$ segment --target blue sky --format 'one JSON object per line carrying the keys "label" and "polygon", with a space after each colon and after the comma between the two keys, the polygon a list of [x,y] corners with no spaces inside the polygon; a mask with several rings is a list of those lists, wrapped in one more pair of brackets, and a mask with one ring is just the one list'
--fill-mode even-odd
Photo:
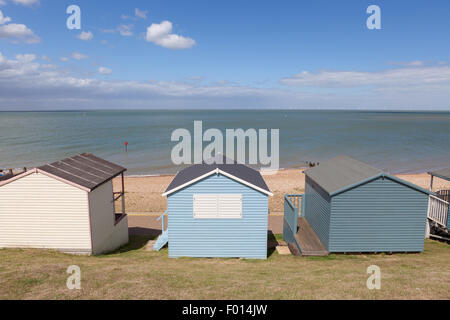
{"label": "blue sky", "polygon": [[[0,110],[128,108],[294,108],[417,109],[450,110],[450,21],[447,16],[450,8],[449,1],[278,1],[126,1],[0,0]],[[68,30],[66,8],[74,3],[81,8],[81,30]],[[374,4],[381,8],[381,30],[369,30],[366,25],[368,6]]]}

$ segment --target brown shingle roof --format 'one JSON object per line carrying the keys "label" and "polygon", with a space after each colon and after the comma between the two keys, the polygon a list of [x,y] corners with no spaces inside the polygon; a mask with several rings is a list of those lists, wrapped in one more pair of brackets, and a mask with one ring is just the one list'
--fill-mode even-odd
{"label": "brown shingle roof", "polygon": [[84,153],[79,155],[68,158],[49,164],[39,167],[38,169],[47,173],[88,189],[91,191],[101,185],[126,171],[125,168],[97,157],[91,154]]}

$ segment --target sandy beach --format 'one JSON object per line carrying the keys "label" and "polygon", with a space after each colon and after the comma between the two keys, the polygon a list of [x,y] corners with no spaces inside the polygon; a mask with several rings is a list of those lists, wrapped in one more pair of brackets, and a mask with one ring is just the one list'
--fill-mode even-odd
{"label": "sandy beach", "polygon": [[[166,199],[161,196],[173,178],[173,176],[167,175],[166,176],[130,177],[125,177],[126,201],[126,209],[128,213],[159,213],[165,211],[166,207]],[[304,192],[304,184],[305,178],[303,172],[305,168],[296,168],[294,169],[287,169],[281,170],[273,175],[265,175],[264,178],[268,186],[274,195],[269,200],[269,207],[270,213],[282,213],[283,209],[283,199],[285,194],[295,194]],[[419,174],[401,174],[396,176],[417,185],[428,189],[430,184],[430,176],[424,172]],[[441,189],[450,189],[450,182],[439,179],[435,179],[434,184],[434,191]],[[114,182],[114,190],[120,190],[120,180],[116,179]]]}

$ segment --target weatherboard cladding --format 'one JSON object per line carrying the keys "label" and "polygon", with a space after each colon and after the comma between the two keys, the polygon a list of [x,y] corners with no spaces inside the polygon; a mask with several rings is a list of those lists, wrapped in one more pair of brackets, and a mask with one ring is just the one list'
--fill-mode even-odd
{"label": "weatherboard cladding", "polygon": [[330,219],[331,207],[331,197],[316,183],[310,178],[306,176],[305,183],[305,199],[304,203],[305,207],[305,218],[314,230],[321,241],[328,250],[329,238]]}
{"label": "weatherboard cladding", "polygon": [[305,217],[329,252],[419,252],[423,251],[429,195],[431,192],[348,157],[341,156],[323,163],[318,167],[306,171],[305,186]]}
{"label": "weatherboard cladding", "polygon": [[316,183],[307,176],[305,190],[306,199],[305,217],[329,252],[423,252],[428,200],[428,195],[418,190],[386,177],[381,177],[363,184],[331,197]]}
{"label": "weatherboard cladding", "polygon": [[0,187],[0,248],[11,248],[24,247],[57,249],[65,252],[82,253],[92,253],[89,217],[89,206],[86,192],[78,188],[40,173],[33,173]]}
{"label": "weatherboard cladding", "polygon": [[330,237],[328,250],[332,252],[421,252],[424,248],[424,240],[426,224],[428,201],[428,195],[412,188],[387,178],[379,178],[371,182],[362,185],[332,198],[332,203],[330,227]]}
{"label": "weatherboard cladding", "polygon": [[83,154],[65,159],[39,167],[38,169],[42,171],[86,188],[92,190],[115,177],[125,171],[127,169],[90,154],[85,153]]}
{"label": "weatherboard cladding", "polygon": [[[169,242],[169,257],[181,257],[185,256],[196,257],[236,257],[260,259],[267,259],[268,201],[268,196],[252,188],[220,174],[214,174],[175,192],[169,195],[167,200],[168,208]],[[193,219],[193,194],[242,194],[242,219]]]}
{"label": "weatherboard cladding", "polygon": [[225,163],[223,164],[204,164],[197,164],[189,167],[179,172],[172,181],[166,190],[166,193],[191,181],[213,171],[217,169],[232,175],[266,191],[270,192],[270,191],[260,173],[253,169],[242,164],[236,164],[238,163],[230,164]]}
{"label": "weatherboard cladding", "polygon": [[449,207],[447,217],[447,228],[450,229],[450,205]]}

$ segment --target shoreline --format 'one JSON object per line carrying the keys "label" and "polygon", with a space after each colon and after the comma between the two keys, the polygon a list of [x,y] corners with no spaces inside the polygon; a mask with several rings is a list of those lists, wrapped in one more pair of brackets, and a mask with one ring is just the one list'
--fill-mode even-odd
{"label": "shoreline", "polygon": [[[156,177],[173,177],[177,174],[176,173],[170,174],[172,173],[160,173],[162,174],[154,173],[145,173],[141,174],[131,174],[129,175],[125,174],[125,177],[130,178],[135,178]],[[260,172],[263,176],[267,176],[272,175],[267,172],[275,172],[276,175],[279,172],[286,171],[301,170],[301,171],[309,169],[309,167],[297,166],[291,166],[293,167],[289,167],[281,168],[277,170],[267,170],[266,173],[265,171],[260,169],[256,171]],[[414,171],[402,171],[397,173],[387,172],[388,173],[396,176],[401,175],[419,175],[428,174],[432,169],[426,169],[428,170]]]}
{"label": "shoreline", "polygon": [[[135,175],[125,176],[126,208],[126,212],[139,213],[160,213],[165,211],[167,206],[166,199],[162,195],[172,180],[175,175],[165,174],[163,175]],[[304,193],[305,183],[305,176],[302,169],[296,168],[285,168],[280,170],[275,174],[267,175],[263,175],[264,179],[274,196],[269,198],[269,209],[270,213],[281,213],[284,209],[284,195],[289,194],[299,194]],[[393,175],[395,176],[426,189],[429,189],[431,178],[427,173],[404,173]],[[450,182],[440,179],[434,179],[434,191],[441,189],[450,190]],[[121,190],[121,180],[117,178],[113,180],[114,190]]]}

